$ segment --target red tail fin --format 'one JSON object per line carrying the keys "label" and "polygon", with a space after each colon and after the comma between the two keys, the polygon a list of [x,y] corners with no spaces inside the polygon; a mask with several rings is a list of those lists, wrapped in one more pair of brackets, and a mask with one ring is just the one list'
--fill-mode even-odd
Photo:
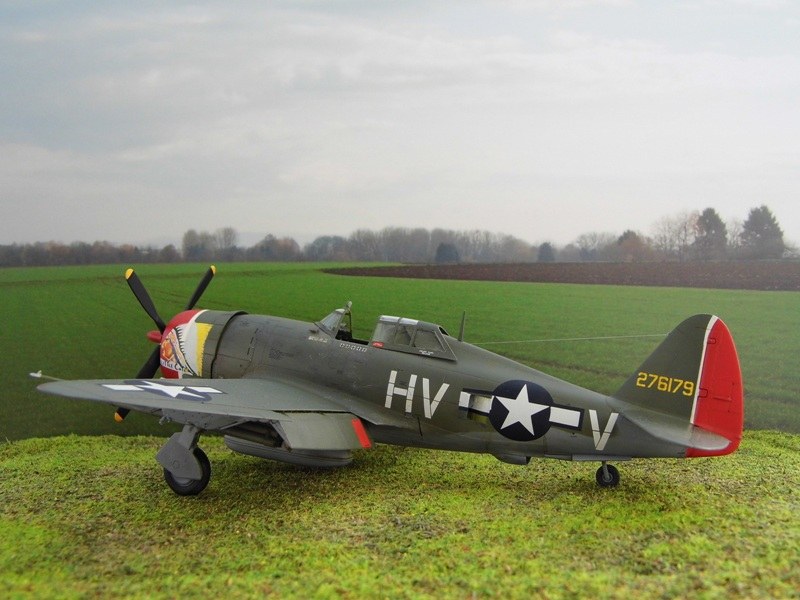
{"label": "red tail fin", "polygon": [[743,425],[743,388],[740,364],[731,333],[722,320],[713,318],[709,323],[706,335],[705,349],[700,369],[699,385],[692,409],[691,423],[700,428],[720,435],[731,441],[723,450],[708,451],[688,448],[686,457],[713,456],[729,454],[737,449],[741,440]]}

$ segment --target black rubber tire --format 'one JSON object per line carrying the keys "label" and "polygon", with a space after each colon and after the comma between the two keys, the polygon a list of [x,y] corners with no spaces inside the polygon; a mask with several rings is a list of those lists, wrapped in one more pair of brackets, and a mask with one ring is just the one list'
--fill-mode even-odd
{"label": "black rubber tire", "polygon": [[612,465],[605,465],[609,476],[606,476],[603,465],[596,471],[596,481],[599,486],[604,487],[616,487],[620,481],[620,474],[616,467]]}
{"label": "black rubber tire", "polygon": [[164,468],[164,476],[165,480],[171,489],[177,494],[183,496],[192,496],[201,493],[207,486],[210,480],[211,474],[211,466],[210,461],[204,451],[198,447],[194,447],[193,454],[200,466],[202,473],[202,477],[198,480],[174,477],[170,471]]}

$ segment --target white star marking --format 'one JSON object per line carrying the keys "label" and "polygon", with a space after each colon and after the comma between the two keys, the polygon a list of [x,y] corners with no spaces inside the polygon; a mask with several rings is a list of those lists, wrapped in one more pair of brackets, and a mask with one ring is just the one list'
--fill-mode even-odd
{"label": "white star marking", "polygon": [[202,394],[220,394],[221,392],[215,388],[199,386],[191,386],[169,385],[160,384],[154,381],[143,381],[137,384],[104,384],[105,387],[114,391],[137,392],[146,391],[158,393],[169,396],[173,398],[184,397],[196,398],[202,400],[207,398]]}
{"label": "white star marking", "polygon": [[180,395],[188,396],[196,398],[204,398],[200,395],[186,390],[186,386],[163,385],[152,381],[144,381],[139,385],[146,391],[154,391],[176,398]]}
{"label": "white star marking", "polygon": [[524,385],[516,398],[508,398],[497,396],[496,397],[506,408],[509,412],[501,428],[504,429],[516,423],[521,423],[533,436],[535,434],[532,422],[532,416],[541,412],[549,408],[549,405],[534,403],[529,402],[527,385]]}

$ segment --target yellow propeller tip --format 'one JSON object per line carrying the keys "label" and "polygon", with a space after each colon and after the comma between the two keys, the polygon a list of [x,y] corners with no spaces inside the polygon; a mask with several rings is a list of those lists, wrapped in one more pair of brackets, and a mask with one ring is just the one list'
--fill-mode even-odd
{"label": "yellow propeller tip", "polygon": [[130,268],[125,271],[125,279],[128,280],[132,275],[134,271],[134,269],[132,268]]}
{"label": "yellow propeller tip", "polygon": [[211,265],[210,268],[212,272],[212,274],[216,275],[216,270],[217,270],[215,265]]}
{"label": "yellow propeller tip", "polygon": [[121,423],[124,421],[124,417],[118,413],[115,412],[114,417],[114,418],[117,423]]}

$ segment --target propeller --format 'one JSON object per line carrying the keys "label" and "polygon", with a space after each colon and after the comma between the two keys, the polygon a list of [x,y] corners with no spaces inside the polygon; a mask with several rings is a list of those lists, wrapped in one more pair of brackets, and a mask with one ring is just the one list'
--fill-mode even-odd
{"label": "propeller", "polygon": [[[166,325],[156,309],[152,299],[133,268],[129,268],[125,273],[126,280],[131,290],[142,307],[158,328],[159,335],[164,333]],[[154,377],[160,365],[160,352],[161,348],[159,343],[136,375],[136,379],[150,379]],[[184,310],[192,310],[210,283],[216,272],[215,266],[211,265],[206,272],[192,295]],[[131,410],[120,407],[115,411],[115,418],[116,422],[122,422]],[[154,331],[147,337],[153,341],[160,342],[160,338]]]}

